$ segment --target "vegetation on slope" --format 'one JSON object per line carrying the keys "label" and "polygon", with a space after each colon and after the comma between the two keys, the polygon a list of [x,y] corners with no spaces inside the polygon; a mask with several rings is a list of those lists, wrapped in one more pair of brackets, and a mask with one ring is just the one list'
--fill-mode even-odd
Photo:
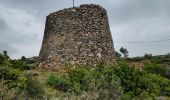
{"label": "vegetation on slope", "polygon": [[[12,100],[21,99],[21,100],[25,99],[41,100],[45,99],[52,100],[57,98],[60,99],[84,99],[93,100],[91,99],[100,100],[111,100],[109,99],[118,100],[133,100],[131,99],[140,100],[154,100],[158,98],[158,97],[162,97],[166,98],[170,97],[170,68],[169,64],[170,60],[170,56],[167,55],[163,56],[157,56],[145,55],[144,57],[128,58],[127,57],[118,59],[116,65],[112,66],[106,66],[105,63],[100,63],[94,68],[90,66],[86,65],[74,67],[70,66],[65,68],[65,73],[49,72],[40,72],[33,68],[32,64],[36,63],[36,59],[29,59],[22,57],[21,59],[15,60],[10,59],[10,58],[5,50],[3,53],[0,53],[0,99],[5,100]],[[143,65],[141,66],[137,65]]]}

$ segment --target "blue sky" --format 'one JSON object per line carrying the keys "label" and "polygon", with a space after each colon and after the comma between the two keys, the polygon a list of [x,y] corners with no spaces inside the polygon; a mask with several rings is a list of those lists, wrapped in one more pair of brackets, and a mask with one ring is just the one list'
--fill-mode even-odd
{"label": "blue sky", "polygon": [[[47,15],[52,12],[60,10],[66,8],[72,7],[72,0],[0,0],[0,51],[7,50],[12,58],[18,58],[22,56],[30,57],[33,56],[37,56],[41,47],[44,31],[45,20]],[[169,39],[170,37],[170,0],[75,0],[75,6],[78,6],[82,4],[98,4],[102,6],[107,10],[109,19],[110,27],[112,35],[114,41],[121,41],[125,42],[132,41],[152,41],[156,40]],[[154,43],[134,44],[128,44],[124,43],[114,42],[114,46],[117,51],[122,46],[127,48],[130,56],[141,56],[146,53],[150,53],[154,55],[166,54],[166,53],[170,52],[170,41],[165,41],[163,42]]]}

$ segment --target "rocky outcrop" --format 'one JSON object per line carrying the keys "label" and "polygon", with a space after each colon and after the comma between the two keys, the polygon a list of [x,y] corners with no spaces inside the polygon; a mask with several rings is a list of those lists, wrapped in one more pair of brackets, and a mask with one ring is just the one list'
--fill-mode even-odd
{"label": "rocky outcrop", "polygon": [[75,7],[62,10],[49,14],[46,19],[46,24],[45,28],[44,37],[41,50],[39,55],[40,59],[40,62],[39,67],[43,69],[51,70],[63,68],[66,64],[78,65],[85,64],[89,63],[87,64],[94,66],[100,61],[102,60],[106,62],[106,64],[113,64],[115,61],[115,56],[113,44],[111,34],[109,27],[108,19],[106,10],[100,6],[91,4],[92,5],[82,5],[79,7]]}

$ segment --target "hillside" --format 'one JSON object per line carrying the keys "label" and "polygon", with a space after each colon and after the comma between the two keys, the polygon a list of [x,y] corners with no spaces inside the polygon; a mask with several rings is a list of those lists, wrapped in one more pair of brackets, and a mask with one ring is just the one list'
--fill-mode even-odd
{"label": "hillside", "polygon": [[117,58],[116,64],[111,66],[106,66],[104,62],[98,63],[97,67],[92,67],[88,65],[76,66],[67,65],[63,70],[63,72],[39,71],[36,66],[37,61],[37,57],[27,58],[23,57],[20,59],[14,60],[9,57],[6,51],[2,52],[4,53],[0,53],[0,99],[3,100],[59,100],[82,100],[80,99],[87,100],[133,100],[131,99],[138,100],[170,100],[170,58],[169,54],[161,56],[157,56],[145,55],[144,57],[124,58]]}

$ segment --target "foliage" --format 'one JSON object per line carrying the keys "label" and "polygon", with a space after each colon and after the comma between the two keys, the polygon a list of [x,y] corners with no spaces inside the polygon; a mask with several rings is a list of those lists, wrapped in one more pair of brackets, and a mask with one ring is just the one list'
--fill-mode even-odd
{"label": "foliage", "polygon": [[10,66],[16,69],[23,70],[29,70],[30,69],[28,65],[24,62],[20,60],[11,60],[11,62],[12,66]]}
{"label": "foliage", "polygon": [[145,54],[144,57],[146,59],[151,59],[152,58],[152,54]]}
{"label": "foliage", "polygon": [[50,75],[48,78],[47,82],[46,83],[51,86],[55,86],[53,87],[62,91],[66,91],[64,92],[68,91],[68,90],[70,86],[69,82],[67,82],[67,80],[63,78],[60,76],[61,77],[54,75]]}
{"label": "foliage", "polygon": [[[162,77],[159,75],[153,74],[149,72],[142,71],[129,66],[128,65],[123,63],[119,63],[119,66],[118,64],[116,68],[115,66],[115,73],[121,80],[121,84],[124,90],[124,96],[128,97],[126,98],[131,98],[131,99],[135,97],[139,97],[144,94],[148,96],[150,98],[152,98],[156,96],[163,95],[168,95],[167,91],[164,89],[167,88],[170,86],[170,83],[169,85],[170,80],[167,79]],[[166,94],[161,94],[164,93]]]}
{"label": "foliage", "polygon": [[72,70],[68,73],[71,85],[71,90],[78,93],[82,91],[88,91],[90,89],[90,85],[91,81],[93,81],[94,76],[93,73],[93,69],[92,71],[89,67],[85,66],[84,67],[80,67],[73,70]]}
{"label": "foliage", "polygon": [[27,58],[24,56],[22,56],[20,60],[27,64],[33,64],[37,62],[38,61],[38,57],[34,56],[34,57]]}
{"label": "foliage", "polygon": [[165,70],[165,66],[161,64],[153,63],[149,62],[145,62],[145,65],[144,70],[145,70],[149,73],[153,73],[158,74],[162,76],[165,76],[165,72],[164,74]]}
{"label": "foliage", "polygon": [[153,73],[161,75],[162,77],[169,78],[170,80],[170,67],[168,65],[164,64],[157,63],[153,62],[146,62],[144,63],[145,65],[144,70],[148,72],[149,73]]}
{"label": "foliage", "polygon": [[170,58],[170,53],[168,53],[164,56],[167,58]]}
{"label": "foliage", "polygon": [[[58,89],[67,92],[65,91],[66,89],[68,93],[69,92],[79,95],[85,92],[87,93],[91,92],[95,92],[99,96],[95,98],[107,99],[112,98],[119,98],[121,94],[122,93],[119,79],[111,72],[113,72],[112,68],[105,68],[105,66],[101,64],[100,63],[97,67],[97,68],[94,69],[88,66],[79,67],[75,69],[73,69],[68,72],[68,76],[64,77],[65,76],[58,76],[50,75],[47,81],[47,84]],[[62,89],[64,88],[60,88],[64,86],[66,88]]]}
{"label": "foliage", "polygon": [[[58,92],[59,95],[61,99],[65,98],[66,99],[86,99],[109,100],[113,99],[113,100],[117,99],[126,100],[153,100],[159,97],[170,97],[170,84],[169,73],[170,69],[169,64],[170,60],[169,55],[163,56],[153,56],[150,58],[146,57],[140,57],[123,59],[119,58],[114,66],[107,66],[104,62],[99,63],[96,67],[92,67],[88,65],[72,67],[70,68],[66,68],[66,73],[61,73],[51,74],[44,77],[46,84],[44,84],[34,73],[26,73],[33,70],[27,65],[34,62],[36,58],[29,58],[22,57],[22,59],[16,60],[11,60],[6,51],[2,52],[4,53],[0,53],[0,98],[11,100],[29,99],[32,100],[43,100],[47,94],[44,88],[48,88],[53,89]],[[144,64],[144,69],[138,69],[132,66],[132,62],[136,62]],[[55,95],[57,92],[52,93]]]}
{"label": "foliage", "polygon": [[127,58],[128,56],[128,50],[125,48],[121,47],[120,50],[120,51],[124,56],[124,58]]}
{"label": "foliage", "polygon": [[34,78],[28,77],[26,82],[26,86],[25,89],[28,93],[29,96],[33,98],[43,98],[44,92],[45,94],[44,89],[42,83],[41,83],[37,80],[35,79],[37,78]]}
{"label": "foliage", "polygon": [[17,80],[18,77],[20,73],[19,70],[11,68],[12,67],[4,66],[0,66],[0,79],[9,80],[14,80],[12,81]]}
{"label": "foliage", "polygon": [[116,58],[121,58],[121,54],[119,52],[115,51]]}
{"label": "foliage", "polygon": [[0,53],[0,86],[1,87],[0,91],[4,91],[1,93],[0,94],[1,98],[8,99],[6,100],[20,99],[25,97],[23,96],[28,96],[32,98],[38,98],[42,97],[42,96],[44,92],[42,87],[43,87],[37,80],[31,77],[26,77],[28,76],[24,75],[24,71],[29,69],[28,65],[22,61],[20,60],[11,60],[9,56],[8,56],[6,51],[2,52],[4,53]]}
{"label": "foliage", "polygon": [[170,58],[162,57],[155,57],[151,59],[151,62],[161,64],[170,64]]}
{"label": "foliage", "polygon": [[[95,69],[88,66],[79,67],[74,69],[70,70],[67,75],[59,76],[57,75],[49,76],[48,81],[47,80],[48,85],[56,88],[63,91],[63,84],[66,88],[64,92],[71,92],[71,93],[79,95],[85,92],[85,93],[89,93],[89,91],[94,92],[99,95],[98,96],[97,98],[104,99],[109,99],[120,98],[123,100],[140,99],[138,100],[145,99],[155,99],[155,97],[162,96],[169,96],[170,92],[170,81],[166,78],[164,78],[158,74],[151,73],[150,71],[144,70],[140,70],[130,66],[124,62],[120,61],[121,62],[118,62],[116,66],[111,67],[107,66],[103,63],[98,64]],[[153,70],[155,69],[150,69]]]}
{"label": "foliage", "polygon": [[[2,79],[6,81],[6,83],[8,83],[8,87],[12,88],[12,87],[16,87],[17,86],[17,81],[21,73],[23,73],[17,68],[16,67],[20,67],[20,68],[23,67],[20,65],[17,66],[12,61],[9,56],[7,55],[7,52],[5,51],[3,52],[3,54],[2,53],[0,54],[0,61],[1,63],[0,63],[0,79],[2,80]],[[14,67],[15,65],[16,67]]]}
{"label": "foliage", "polygon": [[7,51],[3,51],[3,53],[0,53],[0,65],[5,65],[10,66],[11,64],[10,63],[10,59],[8,55],[7,56]]}
{"label": "foliage", "polygon": [[20,98],[20,95],[18,95],[18,88],[13,88],[9,89],[8,86],[7,86],[5,81],[4,80],[0,80],[0,98],[3,100],[15,100],[16,98]]}

